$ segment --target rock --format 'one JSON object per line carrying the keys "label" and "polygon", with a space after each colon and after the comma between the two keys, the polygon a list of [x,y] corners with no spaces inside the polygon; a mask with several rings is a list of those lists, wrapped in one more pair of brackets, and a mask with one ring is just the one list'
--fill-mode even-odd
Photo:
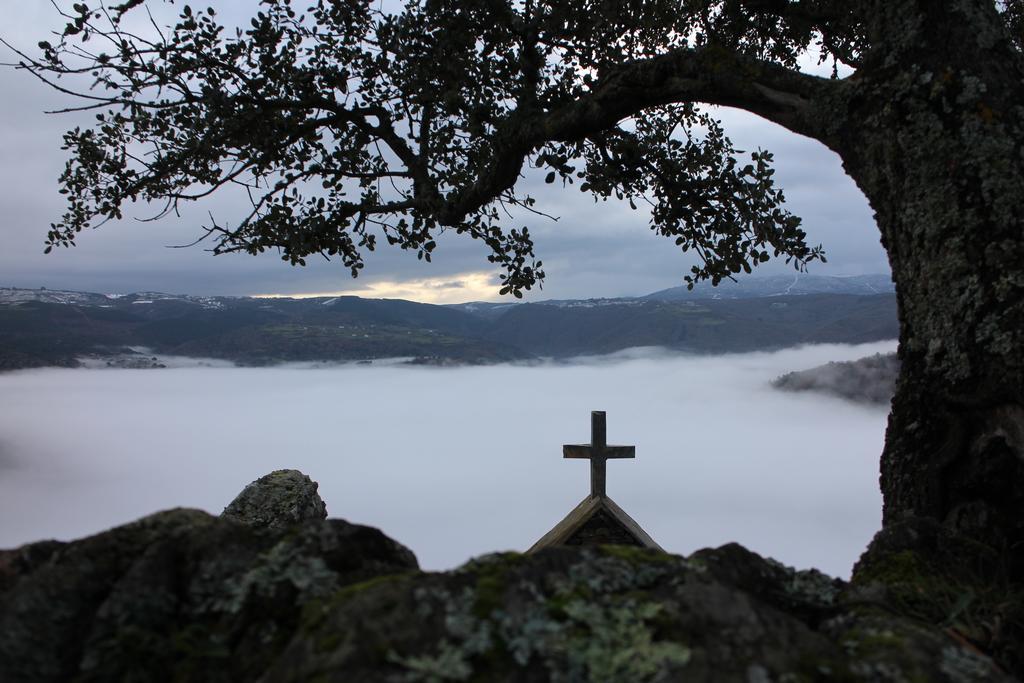
{"label": "rock", "polygon": [[372,584],[344,589],[328,600],[311,603],[300,629],[261,680],[267,683],[289,683],[312,679],[350,683],[385,681],[596,681],[641,683],[659,681],[705,681],[747,683],[751,681],[1010,681],[1014,680],[977,649],[918,619],[866,609],[843,600],[846,584],[817,573],[797,572],[733,544],[683,557],[633,547],[550,548],[529,557],[512,553],[482,558],[450,573],[382,578]]}
{"label": "rock", "polygon": [[175,509],[72,543],[46,542],[0,553],[0,681],[6,683],[76,681],[255,681],[298,630],[305,604],[329,598],[342,588],[379,577],[417,571],[415,555],[377,530],[337,520],[307,520],[285,530],[269,527],[257,530],[197,510]]}
{"label": "rock", "polygon": [[255,527],[285,528],[306,520],[321,520],[327,517],[326,505],[317,492],[318,484],[298,470],[277,470],[251,483],[226,507],[221,516]]}
{"label": "rock", "polygon": [[1005,667],[1020,676],[1024,674],[1024,582],[1021,570],[1010,565],[1001,545],[989,545],[981,535],[964,536],[931,519],[907,516],[880,531],[855,566],[849,599],[892,612],[911,615],[930,623],[939,625],[953,637],[993,656]]}
{"label": "rock", "polygon": [[1024,595],[1018,578],[1000,570],[998,556],[934,523],[906,520],[879,534],[847,583],[812,570],[800,572],[733,544],[683,557],[647,549],[619,546],[549,548],[531,556],[514,553],[484,556],[448,573],[421,573],[412,552],[375,529],[301,513],[317,486],[301,474],[284,471],[248,486],[237,516],[258,519],[256,526],[186,508],[166,511],[71,544],[49,541],[0,552],[0,681],[6,683],[76,681],[335,681],[349,683],[388,681],[607,682],[704,681],[728,682],[879,681],[1010,682],[1023,672]]}

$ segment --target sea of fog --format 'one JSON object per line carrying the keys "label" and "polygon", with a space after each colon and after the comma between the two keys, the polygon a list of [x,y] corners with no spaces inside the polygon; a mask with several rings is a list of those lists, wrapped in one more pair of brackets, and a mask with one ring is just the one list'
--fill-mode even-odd
{"label": "sea of fog", "polygon": [[855,345],[817,345],[769,353],[688,356],[648,349],[554,364],[450,368],[392,366],[280,367],[276,368],[180,367],[159,370],[49,369],[0,374],[0,549],[46,538],[70,539],[94,533],[161,509],[185,505],[219,513],[247,483],[277,468],[298,468],[317,480],[331,516],[377,527],[412,549],[425,569],[452,568],[477,555],[500,550],[525,550],[589,493],[588,462],[561,458],[561,444],[589,442],[590,410],[607,410],[609,443],[636,444],[637,459],[608,463],[608,493],[668,551],[682,554],[734,541],[788,564],[845,577],[881,522],[877,479],[887,411],[817,394],[788,394],[770,388],[769,381],[785,372],[895,349],[895,342]]}

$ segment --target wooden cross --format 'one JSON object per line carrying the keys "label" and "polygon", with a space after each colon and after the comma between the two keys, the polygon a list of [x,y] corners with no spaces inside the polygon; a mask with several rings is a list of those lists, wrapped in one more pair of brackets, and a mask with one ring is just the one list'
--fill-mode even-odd
{"label": "wooden cross", "polygon": [[606,440],[606,415],[604,411],[593,411],[591,415],[591,443],[580,445],[563,445],[563,458],[582,458],[591,460],[591,497],[606,497],[606,459],[629,458],[635,458],[635,446],[607,445]]}

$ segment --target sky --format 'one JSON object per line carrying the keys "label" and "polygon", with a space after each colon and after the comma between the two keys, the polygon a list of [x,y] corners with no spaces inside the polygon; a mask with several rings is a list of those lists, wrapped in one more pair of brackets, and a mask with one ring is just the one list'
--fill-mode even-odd
{"label": "sky", "polygon": [[[465,237],[444,235],[430,265],[417,260],[415,254],[385,247],[368,256],[365,271],[354,281],[342,265],[311,259],[308,267],[294,268],[275,256],[228,255],[215,257],[202,248],[170,249],[197,238],[209,212],[228,222],[242,213],[243,199],[216,196],[155,223],[137,221],[155,212],[147,206],[134,207],[126,219],[81,236],[76,248],[42,254],[47,227],[61,216],[64,206],[56,184],[66,158],[60,149],[62,132],[77,125],[88,125],[90,116],[42,114],[73,103],[22,71],[0,67],[0,234],[0,286],[39,287],[105,292],[157,291],[184,294],[231,295],[279,295],[348,294],[439,303],[498,299],[498,271],[486,261],[486,247]],[[527,293],[527,300],[636,296],[681,284],[692,262],[670,242],[650,231],[646,215],[615,202],[599,203],[573,189],[544,184],[542,171],[531,171],[520,186],[538,199],[539,208],[558,217],[557,222],[538,217],[526,219],[547,275],[543,290]],[[841,276],[890,272],[867,201],[843,171],[838,157],[822,145],[741,111],[718,110],[730,136],[741,150],[767,149],[775,154],[778,184],[786,191],[789,210],[803,218],[810,244],[824,244],[829,263],[812,265],[812,274]],[[64,25],[51,4],[40,1],[12,3],[5,10],[0,37],[20,48],[37,53],[36,43]],[[247,3],[233,2],[225,9],[218,3],[222,20],[244,22]],[[781,272],[787,267],[780,263],[763,266],[758,272]],[[172,16],[158,3],[150,3],[163,19]],[[17,58],[2,48],[5,63]]]}
{"label": "sky", "polygon": [[734,542],[798,568],[814,567],[844,578],[881,523],[881,501],[877,481],[887,408],[859,405],[821,394],[779,392],[768,382],[783,373],[894,350],[895,341],[853,346],[820,345],[767,353],[690,357],[649,348],[559,364],[448,368],[367,366],[243,368],[209,367],[168,359],[168,370],[49,369],[0,374],[0,395],[15,397],[0,413],[0,549],[46,538],[73,539],[173,506],[196,507],[218,515],[246,484],[278,468],[298,468],[316,480],[330,516],[376,527],[413,550],[425,569],[442,570],[495,550],[526,550],[590,492],[587,462],[562,459],[561,444],[589,442],[590,410],[606,410],[608,443],[636,445],[636,460],[610,461],[607,467],[608,494],[667,551],[680,554]]}

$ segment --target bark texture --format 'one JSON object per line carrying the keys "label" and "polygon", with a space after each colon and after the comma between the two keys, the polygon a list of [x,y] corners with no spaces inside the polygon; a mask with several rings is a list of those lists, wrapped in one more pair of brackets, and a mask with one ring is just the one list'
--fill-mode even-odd
{"label": "bark texture", "polygon": [[[819,141],[835,151],[872,206],[891,265],[899,303],[901,369],[880,466],[886,528],[918,517],[934,520],[999,552],[1013,572],[1024,567],[1024,174],[1024,62],[992,0],[867,0],[851,5],[865,22],[867,46],[854,75],[841,81],[768,79],[772,71],[747,72],[758,92],[772,91],[777,110],[765,108],[755,99],[739,97],[733,104]],[[699,95],[700,100],[714,102],[714,88]]]}
{"label": "bark texture", "polygon": [[[865,0],[848,5],[864,26],[866,46],[854,75],[842,80],[820,79],[755,61],[741,64],[729,50],[718,53],[718,68],[708,51],[674,54],[642,65],[665,82],[661,89],[643,84],[667,99],[737,106],[820,141],[835,151],[872,206],[890,260],[899,304],[901,369],[880,466],[886,528],[921,518],[935,521],[998,552],[1012,573],[1024,569],[1024,158],[1024,62],[992,0]],[[776,9],[781,14],[799,11],[803,4]]]}
{"label": "bark texture", "polygon": [[833,94],[830,140],[872,205],[890,259],[899,304],[901,373],[889,422],[881,467],[885,526],[916,516],[930,517],[1003,552],[1015,567],[1024,559],[1024,215],[1024,117],[1021,62],[992,3],[984,0],[890,0],[875,3],[871,36],[873,48],[861,70]]}

